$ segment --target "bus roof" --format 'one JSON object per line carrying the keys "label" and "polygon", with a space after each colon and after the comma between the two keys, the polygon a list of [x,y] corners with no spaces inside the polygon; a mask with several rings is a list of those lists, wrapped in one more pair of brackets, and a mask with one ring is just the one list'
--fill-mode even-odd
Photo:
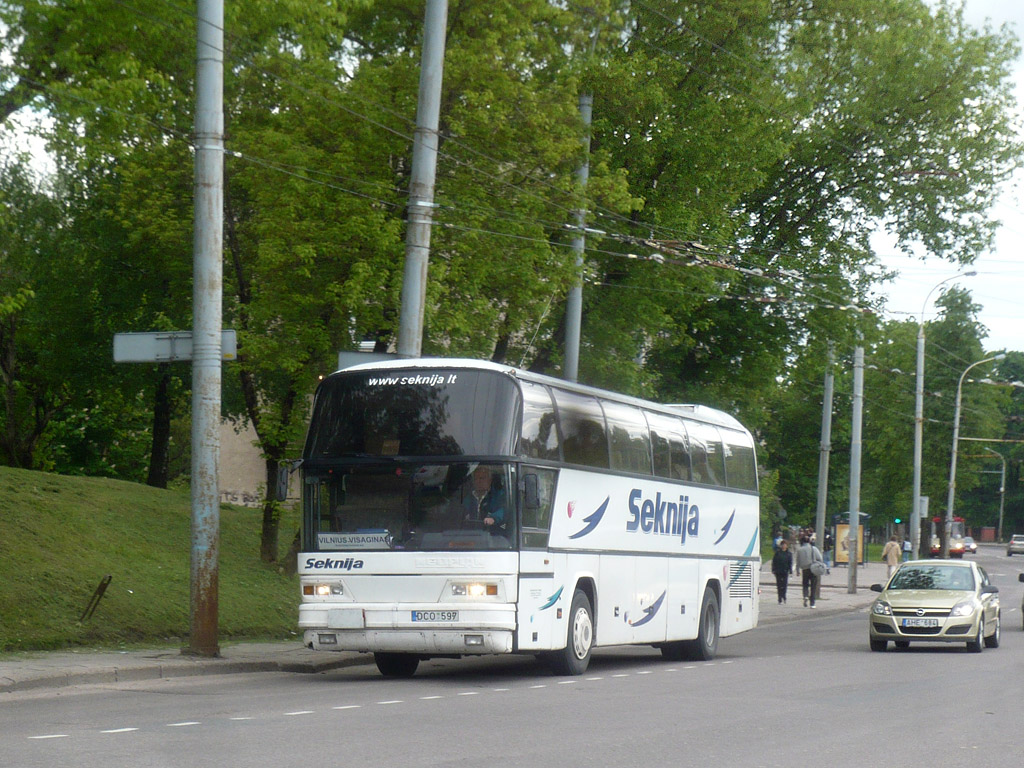
{"label": "bus roof", "polygon": [[662,404],[549,376],[528,371],[495,362],[462,358],[396,358],[391,360],[363,363],[342,369],[334,373],[429,368],[461,368],[502,373],[522,380],[545,384],[648,408],[654,407],[663,411],[731,429],[747,432],[742,423],[728,413],[705,405],[687,404]]}

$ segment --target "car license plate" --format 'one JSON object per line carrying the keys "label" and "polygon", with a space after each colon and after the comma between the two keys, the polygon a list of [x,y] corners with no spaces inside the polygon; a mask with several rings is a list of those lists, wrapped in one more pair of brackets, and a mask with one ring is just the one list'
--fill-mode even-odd
{"label": "car license plate", "polygon": [[907,627],[914,627],[918,628],[927,627],[936,627],[940,624],[937,618],[904,618],[902,622],[902,626]]}
{"label": "car license plate", "polygon": [[425,621],[426,622],[457,622],[459,619],[459,612],[455,610],[416,610],[412,612],[412,621],[417,622]]}

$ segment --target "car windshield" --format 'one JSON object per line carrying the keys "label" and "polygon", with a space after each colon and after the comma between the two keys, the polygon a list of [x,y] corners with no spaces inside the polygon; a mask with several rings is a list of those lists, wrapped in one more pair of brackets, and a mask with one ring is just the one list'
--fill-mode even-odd
{"label": "car windshield", "polygon": [[926,590],[960,590],[969,591],[975,589],[975,582],[973,573],[970,567],[966,567],[951,565],[908,565],[899,569],[889,584],[887,589]]}

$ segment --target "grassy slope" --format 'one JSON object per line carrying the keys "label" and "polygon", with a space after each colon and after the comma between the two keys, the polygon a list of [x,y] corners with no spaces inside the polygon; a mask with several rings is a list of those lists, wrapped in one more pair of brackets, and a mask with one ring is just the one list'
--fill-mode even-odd
{"label": "grassy slope", "polygon": [[[0,467],[0,650],[134,643],[186,642],[189,633],[190,503],[188,492],[160,490],[141,485],[105,479],[62,476]],[[259,560],[260,511],[223,505],[220,520],[219,593],[219,629],[221,638],[291,638],[297,620],[298,580]],[[78,622],[98,584],[107,573],[113,578],[90,621]],[[287,513],[282,522],[282,556],[298,524],[296,513]]]}

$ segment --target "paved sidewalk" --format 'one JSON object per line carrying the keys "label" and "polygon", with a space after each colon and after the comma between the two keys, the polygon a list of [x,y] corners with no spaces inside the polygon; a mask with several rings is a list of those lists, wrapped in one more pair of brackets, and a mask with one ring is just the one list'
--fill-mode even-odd
{"label": "paved sidewalk", "polygon": [[815,610],[802,606],[801,575],[791,575],[788,586],[786,604],[778,605],[775,579],[770,569],[770,561],[762,563],[760,578],[761,592],[759,606],[759,627],[783,621],[803,619],[867,608],[878,594],[869,589],[873,583],[883,583],[886,579],[886,566],[880,562],[869,562],[857,567],[856,592],[850,595],[848,583],[850,572],[847,566],[832,567],[830,572],[822,577],[820,593]]}
{"label": "paved sidewalk", "polygon": [[[316,652],[307,649],[296,640],[278,642],[222,644],[220,658],[202,658],[183,655],[177,648],[123,651],[81,650],[9,654],[0,658],[0,693],[86,684],[100,684],[191,676],[266,671],[282,671],[296,673],[316,673],[348,666],[373,663],[371,654]],[[844,567],[833,568],[823,579],[818,608],[813,611],[802,606],[799,577],[791,577],[787,604],[778,606],[774,579],[766,562],[761,569],[761,591],[759,607],[759,626],[862,609],[871,603],[875,594],[869,590],[870,584],[884,581],[886,567],[880,563],[869,563],[858,568],[856,594],[848,594],[848,569]]]}

